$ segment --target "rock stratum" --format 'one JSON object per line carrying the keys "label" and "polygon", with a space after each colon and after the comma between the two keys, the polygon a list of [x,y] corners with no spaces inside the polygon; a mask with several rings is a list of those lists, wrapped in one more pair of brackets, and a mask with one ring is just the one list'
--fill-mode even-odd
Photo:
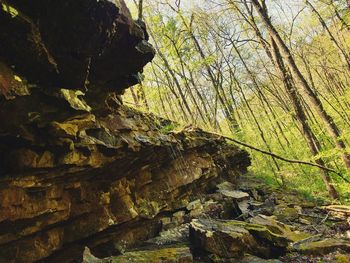
{"label": "rock stratum", "polygon": [[173,132],[166,132],[169,121],[139,112],[122,105],[117,96],[126,88],[138,82],[143,66],[153,58],[154,50],[147,40],[147,34],[142,23],[133,21],[123,0],[112,1],[102,0],[74,0],[54,1],[48,0],[22,1],[0,1],[0,161],[0,262],[82,262],[84,249],[88,247],[94,256],[103,257],[119,254],[145,240],[156,236],[160,231],[164,215],[184,209],[194,199],[213,189],[219,181],[228,180],[234,183],[240,173],[245,171],[250,161],[246,152],[228,144],[221,138],[196,129]]}

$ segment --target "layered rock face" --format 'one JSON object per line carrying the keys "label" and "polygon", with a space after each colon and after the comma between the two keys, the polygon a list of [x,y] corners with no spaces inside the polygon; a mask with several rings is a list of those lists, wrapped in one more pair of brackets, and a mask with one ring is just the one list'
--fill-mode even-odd
{"label": "layered rock face", "polygon": [[122,105],[116,95],[135,82],[141,69],[154,55],[153,48],[148,44],[146,31],[131,19],[129,11],[122,0],[112,1],[103,0],[25,1],[10,0],[5,2],[1,1],[0,22],[0,161],[0,262],[81,262],[85,246],[97,257],[105,257],[120,253],[142,241],[154,237],[159,231],[165,215],[185,208],[189,202],[212,190],[219,181],[226,180],[234,183],[238,175],[245,171],[250,161],[247,152],[226,144],[223,139],[196,129],[167,133],[169,121],[143,114]]}
{"label": "layered rock face", "polygon": [[36,0],[32,1],[9,0],[1,1],[0,16],[0,56],[2,60],[22,74],[32,83],[42,84],[47,90],[56,87],[63,87],[67,89],[85,89],[88,85],[91,92],[95,89],[104,90],[110,90],[120,92],[124,89],[138,82],[138,72],[154,57],[154,51],[152,47],[147,41],[147,33],[140,23],[135,23],[132,19],[130,13],[123,0],[78,0],[74,1],[68,0],[59,1],[51,0]]}
{"label": "layered rock face", "polygon": [[[37,260],[47,257],[55,251],[71,247],[71,243],[85,239],[91,249],[104,243],[110,245],[114,235],[113,231],[108,233],[109,237],[105,238],[104,230],[114,229],[119,230],[116,226],[135,220],[150,220],[165,211],[175,211],[186,206],[190,200],[202,194],[224,178],[234,181],[240,171],[244,170],[249,163],[246,152],[227,145],[221,140],[200,131],[195,131],[166,134],[162,133],[162,124],[155,118],[138,113],[123,106],[103,117],[98,117],[90,113],[67,108],[60,108],[59,114],[68,115],[64,118],[41,119],[47,110],[41,99],[33,104],[40,106],[36,113],[41,120],[23,122],[16,135],[1,130],[1,153],[5,166],[2,172],[0,196],[1,239],[0,258],[2,262],[27,262],[28,259]],[[26,101],[35,99],[31,95],[5,102],[2,109],[6,109],[8,105],[15,104],[17,109],[25,109]],[[11,113],[11,118],[5,123],[17,122],[17,114],[22,114],[20,110]],[[140,230],[140,239],[150,237]],[[117,239],[124,234],[116,233]],[[143,227],[148,231],[147,223]],[[95,234],[93,240],[88,239]]]}

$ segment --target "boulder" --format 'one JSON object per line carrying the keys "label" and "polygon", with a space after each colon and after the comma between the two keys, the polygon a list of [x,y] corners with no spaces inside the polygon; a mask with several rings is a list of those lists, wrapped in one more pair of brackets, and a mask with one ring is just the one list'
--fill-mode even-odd
{"label": "boulder", "polygon": [[220,221],[209,219],[194,219],[190,225],[190,239],[193,245],[198,249],[202,249],[210,253],[223,258],[242,258],[245,252],[252,251],[258,246],[254,237],[250,234],[248,230],[244,228],[244,224],[231,221]]}
{"label": "boulder", "polygon": [[[243,258],[243,259],[236,263],[281,263],[283,262],[277,259],[265,259],[249,255],[248,255]],[[233,263],[233,261],[231,262]]]}
{"label": "boulder", "polygon": [[247,200],[251,197],[250,196],[248,193],[234,189],[237,188],[232,183],[228,182],[224,182],[218,185],[217,186],[218,190],[216,191],[227,197],[229,197],[233,199],[238,202],[242,201]]}
{"label": "boulder", "polygon": [[302,242],[304,243],[293,245],[293,249],[299,253],[309,255],[325,255],[332,252],[340,250],[350,253],[350,241],[348,240],[337,239],[331,238],[326,238],[328,239],[324,239],[315,241],[311,240],[307,242]]}
{"label": "boulder", "polygon": [[302,240],[310,236],[305,233],[292,232],[289,227],[271,218],[267,217],[261,215],[250,223],[233,220],[196,219],[191,222],[190,227],[190,238],[194,246],[223,258],[241,258],[247,253],[266,258],[276,258],[287,250],[288,246],[295,242]]}

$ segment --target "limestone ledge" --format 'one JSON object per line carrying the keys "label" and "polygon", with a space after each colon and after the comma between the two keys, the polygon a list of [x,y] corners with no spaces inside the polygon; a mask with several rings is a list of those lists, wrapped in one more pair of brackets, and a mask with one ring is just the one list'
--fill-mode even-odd
{"label": "limestone ledge", "polygon": [[[4,164],[0,169],[0,262],[30,262],[44,259],[55,253],[59,259],[59,254],[77,242],[84,244],[93,236],[97,247],[94,252],[103,258],[103,244],[112,243],[109,239],[119,239],[118,235],[113,235],[113,230],[126,223],[141,220],[150,220],[167,211],[174,211],[186,207],[190,201],[202,195],[222,180],[228,180],[234,183],[238,175],[245,171],[250,162],[248,154],[234,146],[226,144],[223,139],[198,129],[193,129],[174,132],[167,132],[170,122],[152,115],[140,113],[113,100],[113,108],[95,113],[85,101],[82,91],[63,90],[50,94],[39,90],[31,89],[27,95],[20,92],[12,99],[1,99],[0,118],[7,121],[0,126],[0,156]],[[152,237],[148,235],[138,235],[139,240]],[[103,241],[99,241],[98,235],[101,235]]]}

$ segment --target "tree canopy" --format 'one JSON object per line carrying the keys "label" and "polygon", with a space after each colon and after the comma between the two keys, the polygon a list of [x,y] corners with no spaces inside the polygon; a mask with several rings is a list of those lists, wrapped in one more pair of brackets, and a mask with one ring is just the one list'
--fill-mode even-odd
{"label": "tree canopy", "polygon": [[[350,12],[349,1],[309,0],[303,1],[261,0],[206,0],[199,1],[143,0],[143,17],[157,54],[153,62],[147,66],[141,85],[134,87],[124,95],[126,102],[145,111],[150,111],[184,125],[191,125],[222,134],[279,156],[311,162],[330,169],[320,169],[314,166],[291,165],[271,156],[252,151],[253,163],[251,170],[256,176],[262,177],[271,183],[296,189],[306,194],[349,200],[350,161],[349,152],[350,130],[350,74]],[[136,9],[135,3],[128,3]]]}

